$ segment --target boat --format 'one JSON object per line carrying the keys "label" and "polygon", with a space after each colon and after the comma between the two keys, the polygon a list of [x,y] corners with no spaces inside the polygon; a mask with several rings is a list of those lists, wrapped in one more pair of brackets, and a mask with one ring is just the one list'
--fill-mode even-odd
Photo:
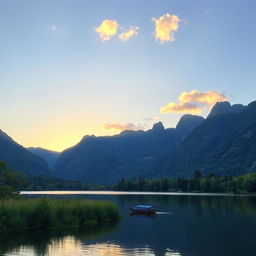
{"label": "boat", "polygon": [[145,214],[150,213],[148,214],[156,213],[156,208],[155,206],[145,205],[138,205],[134,207],[131,207],[130,210],[134,213],[147,213]]}

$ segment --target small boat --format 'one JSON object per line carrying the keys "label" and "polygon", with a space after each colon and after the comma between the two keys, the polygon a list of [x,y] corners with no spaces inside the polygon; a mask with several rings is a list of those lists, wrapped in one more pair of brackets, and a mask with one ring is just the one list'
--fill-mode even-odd
{"label": "small boat", "polygon": [[155,206],[145,205],[138,205],[134,207],[131,207],[130,210],[135,213],[147,213],[151,214],[156,212],[156,208]]}

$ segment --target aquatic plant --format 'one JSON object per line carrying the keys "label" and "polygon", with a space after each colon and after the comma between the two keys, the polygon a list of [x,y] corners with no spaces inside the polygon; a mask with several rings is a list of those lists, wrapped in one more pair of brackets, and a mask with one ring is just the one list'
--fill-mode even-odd
{"label": "aquatic plant", "polygon": [[119,220],[119,212],[117,207],[112,202],[102,201],[95,201],[79,199],[54,199],[38,198],[36,199],[6,200],[0,200],[0,232],[7,232],[27,230],[42,230],[53,229],[74,228],[81,228],[85,226],[97,225],[108,222]]}

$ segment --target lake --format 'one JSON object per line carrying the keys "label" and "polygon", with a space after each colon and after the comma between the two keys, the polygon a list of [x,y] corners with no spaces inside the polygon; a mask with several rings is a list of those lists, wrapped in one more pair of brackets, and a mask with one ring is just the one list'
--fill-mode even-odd
{"label": "lake", "polygon": [[[222,194],[157,193],[147,193],[105,192],[101,191],[71,192],[65,192],[22,192],[31,197],[42,195],[50,197],[80,197],[95,200],[109,200],[117,204],[123,218],[117,223],[84,230],[42,233],[38,232],[34,233],[8,234],[0,235],[0,255],[24,255],[73,256],[89,255],[94,256],[116,256],[129,255],[143,256],[147,255],[164,256],[181,255],[187,256],[204,255],[208,256],[235,255],[256,255],[256,196],[234,196]],[[138,204],[147,204],[157,206],[158,211],[156,215],[146,216],[130,216],[130,207]]]}

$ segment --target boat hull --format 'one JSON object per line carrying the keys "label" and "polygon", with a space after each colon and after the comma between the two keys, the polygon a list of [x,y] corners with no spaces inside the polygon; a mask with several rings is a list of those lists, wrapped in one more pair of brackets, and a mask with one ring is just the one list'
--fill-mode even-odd
{"label": "boat hull", "polygon": [[145,209],[147,210],[142,209],[130,208],[130,209],[133,213],[137,213],[150,214],[156,213],[156,209]]}

